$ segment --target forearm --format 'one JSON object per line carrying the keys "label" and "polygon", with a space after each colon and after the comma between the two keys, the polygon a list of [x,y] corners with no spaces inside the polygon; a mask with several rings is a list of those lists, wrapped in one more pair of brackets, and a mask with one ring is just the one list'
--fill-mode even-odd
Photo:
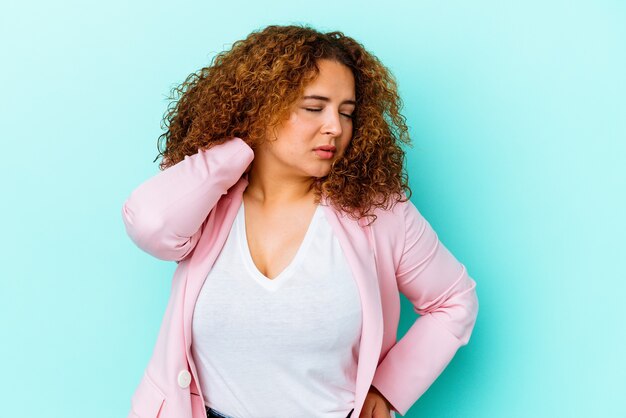
{"label": "forearm", "polygon": [[254,157],[252,149],[240,138],[235,138],[190,156],[154,176],[143,183],[132,192],[122,207],[122,217],[128,234],[138,247],[160,259],[167,260],[181,260],[193,249],[199,237],[200,227],[210,211],[231,186],[237,182]]}
{"label": "forearm", "polygon": [[379,365],[374,376],[372,383],[400,414],[405,415],[408,410],[423,394],[430,387],[451,361],[457,351],[463,344],[445,328],[441,326],[430,314],[419,318],[407,332],[404,337],[393,346]]}

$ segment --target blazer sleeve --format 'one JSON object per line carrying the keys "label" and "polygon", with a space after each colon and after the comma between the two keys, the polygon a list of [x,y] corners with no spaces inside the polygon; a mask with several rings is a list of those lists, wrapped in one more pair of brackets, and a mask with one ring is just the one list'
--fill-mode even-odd
{"label": "blazer sleeve", "polygon": [[412,203],[407,201],[400,212],[404,214],[404,244],[396,271],[396,279],[399,291],[409,299],[419,316],[404,336],[392,346],[378,366],[372,383],[392,405],[402,416],[431,385],[447,366],[459,348],[468,342],[476,321],[478,310],[478,301],[475,289],[476,283],[468,274],[465,266],[459,262],[439,240],[435,231]]}
{"label": "blazer sleeve", "polygon": [[133,190],[123,205],[121,212],[126,231],[132,240],[140,249],[162,260],[179,262],[190,254],[199,240],[203,223],[212,209],[231,186],[237,182],[254,157],[253,150],[240,138],[234,137],[224,142],[206,149],[200,149],[196,154],[184,157],[184,159],[153,176]]}

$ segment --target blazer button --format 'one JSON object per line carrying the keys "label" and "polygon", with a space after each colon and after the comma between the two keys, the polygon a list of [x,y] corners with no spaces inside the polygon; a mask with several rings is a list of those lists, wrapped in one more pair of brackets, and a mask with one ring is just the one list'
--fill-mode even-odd
{"label": "blazer button", "polygon": [[191,382],[191,375],[188,370],[181,370],[178,375],[178,385],[182,388],[188,388]]}

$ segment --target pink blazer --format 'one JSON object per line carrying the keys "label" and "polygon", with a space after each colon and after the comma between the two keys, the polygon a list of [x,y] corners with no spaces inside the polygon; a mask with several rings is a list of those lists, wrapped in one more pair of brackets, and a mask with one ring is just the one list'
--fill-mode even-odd
{"label": "pink blazer", "polygon": [[[402,416],[429,387],[449,363],[459,348],[468,342],[476,320],[478,305],[474,282],[463,265],[443,245],[430,225],[411,202],[397,203],[392,210],[377,210],[377,220],[369,227],[332,208],[325,199],[321,204],[346,256],[359,290],[363,313],[361,339],[356,378],[355,407],[352,417],[358,418],[370,385],[375,386],[393,406]],[[170,296],[152,355],[131,399],[130,418],[206,418],[203,399],[211,394],[201,393],[197,371],[190,351],[192,312],[203,283],[227,238],[248,182],[243,173],[255,156],[252,150],[241,138],[235,138],[194,154],[150,178],[132,191],[122,208],[122,215],[127,233],[139,248],[157,258],[178,262],[172,281]],[[409,299],[420,316],[402,338],[397,341],[397,330],[400,314],[400,292]]]}

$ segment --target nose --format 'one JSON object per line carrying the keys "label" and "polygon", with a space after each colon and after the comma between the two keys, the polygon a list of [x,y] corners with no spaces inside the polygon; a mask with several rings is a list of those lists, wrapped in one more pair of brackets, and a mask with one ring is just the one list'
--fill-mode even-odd
{"label": "nose", "polygon": [[323,134],[331,134],[332,136],[339,137],[342,133],[342,127],[340,117],[341,116],[338,112],[333,110],[329,110],[325,119],[324,120],[324,124],[322,130]]}

